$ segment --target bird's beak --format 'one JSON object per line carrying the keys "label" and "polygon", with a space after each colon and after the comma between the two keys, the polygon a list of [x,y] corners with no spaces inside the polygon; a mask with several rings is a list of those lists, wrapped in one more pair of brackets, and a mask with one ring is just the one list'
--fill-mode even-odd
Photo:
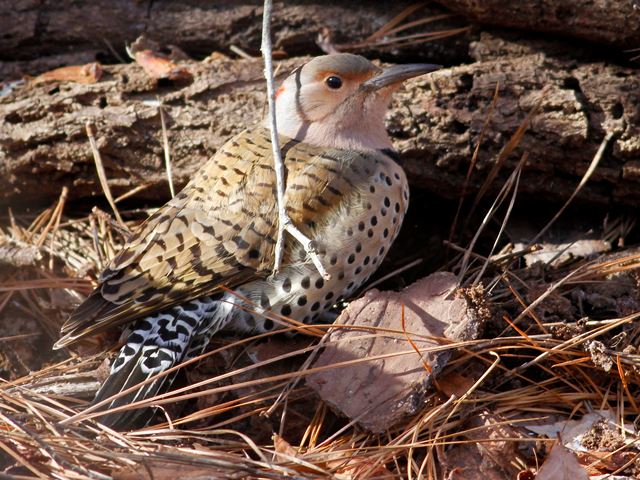
{"label": "bird's beak", "polygon": [[435,71],[443,67],[439,65],[429,64],[406,64],[404,65],[396,65],[386,68],[379,74],[361,84],[361,88],[368,91],[378,90],[385,87],[399,83],[411,78]]}

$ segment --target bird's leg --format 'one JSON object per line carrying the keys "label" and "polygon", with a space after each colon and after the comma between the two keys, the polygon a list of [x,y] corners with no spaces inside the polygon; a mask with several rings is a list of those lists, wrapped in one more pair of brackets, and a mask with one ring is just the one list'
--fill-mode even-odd
{"label": "bird's leg", "polygon": [[267,92],[271,139],[275,168],[277,188],[278,218],[278,233],[276,245],[274,272],[278,271],[281,266],[284,248],[284,233],[288,231],[303,247],[322,277],[326,280],[332,278],[321,263],[318,254],[315,241],[308,238],[295,226],[286,212],[284,201],[285,184],[284,175],[284,165],[278,140],[275,106],[275,94],[273,73],[270,22],[272,7],[272,0],[265,0],[263,14],[262,37],[261,49],[265,64],[264,72],[267,85]]}
{"label": "bird's leg", "polygon": [[[311,259],[314,265],[322,277],[326,280],[331,280],[331,275],[326,270],[320,261],[318,256],[317,243],[304,235],[292,222],[285,212],[284,216],[279,218],[280,225],[283,225],[285,231],[294,237],[302,246]],[[280,235],[278,239],[280,241]]]}

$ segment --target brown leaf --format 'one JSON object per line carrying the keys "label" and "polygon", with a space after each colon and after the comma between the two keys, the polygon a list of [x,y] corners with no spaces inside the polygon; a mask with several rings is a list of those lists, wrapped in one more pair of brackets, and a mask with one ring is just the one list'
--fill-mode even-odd
{"label": "brown leaf", "polygon": [[461,375],[455,372],[450,372],[438,378],[438,388],[448,397],[455,395],[458,399],[470,390],[474,383],[474,379],[466,376]]}
{"label": "brown leaf", "polygon": [[160,52],[160,45],[156,42],[140,35],[127,49],[129,54],[144,70],[149,76],[155,79],[165,78],[174,81],[187,81],[192,80],[193,76],[186,68],[178,66],[175,62],[189,57],[176,47],[170,50],[170,55],[166,55]]}
{"label": "brown leaf", "polygon": [[514,461],[519,457],[519,443],[513,440],[520,438],[524,441],[528,438],[525,433],[508,424],[507,419],[489,411],[484,411],[472,418],[461,431],[461,435],[467,440],[477,441],[473,443],[465,443],[454,445],[443,454],[443,463],[449,473],[447,479],[452,480],[470,480],[478,478],[489,480],[508,480],[516,477],[519,473]]}
{"label": "brown leaf", "polygon": [[637,452],[631,451],[611,452],[601,451],[590,451],[588,452],[575,452],[579,460],[579,463],[585,467],[591,476],[609,474],[620,469],[638,456]]}
{"label": "brown leaf", "polygon": [[282,437],[275,433],[273,435],[274,449],[276,453],[282,454],[286,455],[290,457],[297,458],[298,454],[297,450],[288,442]]}
{"label": "brown leaf", "polygon": [[31,84],[36,84],[54,81],[69,82],[74,82],[84,84],[92,84],[98,82],[103,73],[101,65],[95,61],[84,65],[68,66],[55,69],[44,73],[31,80]]}
{"label": "brown leaf", "polygon": [[582,466],[573,452],[557,442],[553,447],[537,474],[536,480],[588,480],[589,476],[587,472]]}
{"label": "brown leaf", "polygon": [[135,53],[134,57],[136,61],[144,70],[149,76],[156,79],[165,78],[176,81],[193,79],[191,74],[185,67],[179,67],[171,60],[157,54],[150,50],[143,50]]}
{"label": "brown leaf", "polygon": [[426,389],[446,364],[452,353],[451,349],[437,349],[448,342],[443,337],[453,340],[475,339],[479,332],[480,324],[473,309],[466,300],[456,294],[457,286],[455,274],[440,272],[423,279],[400,292],[380,292],[373,289],[348,306],[339,317],[329,339],[327,346],[314,365],[325,369],[308,377],[308,384],[331,406],[374,433],[382,432],[416,413],[420,408]]}

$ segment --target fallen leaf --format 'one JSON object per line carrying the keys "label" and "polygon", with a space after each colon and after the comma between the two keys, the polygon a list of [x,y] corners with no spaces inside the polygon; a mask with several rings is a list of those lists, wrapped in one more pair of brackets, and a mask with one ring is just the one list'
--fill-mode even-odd
{"label": "fallen leaf", "polygon": [[475,382],[474,379],[460,374],[456,372],[450,372],[438,378],[438,388],[448,397],[454,395],[459,398],[469,391]]}
{"label": "fallen leaf", "polygon": [[[559,435],[564,445],[574,451],[581,451],[585,452],[590,450],[583,445],[584,439],[593,431],[596,426],[608,426],[608,429],[614,432],[618,431],[619,428],[617,419],[613,411],[608,410],[589,413],[577,420],[571,420],[563,419],[550,423],[541,423],[522,425],[526,428],[540,435],[545,435],[550,438],[557,438]],[[636,441],[634,436],[630,435],[625,439],[620,439],[625,443],[631,444]],[[633,431],[633,425],[629,424],[624,424],[628,431]]]}
{"label": "fallen leaf", "polygon": [[274,449],[276,453],[285,455],[290,457],[297,458],[298,454],[297,450],[288,442],[283,438],[279,435],[274,433],[273,435]]}
{"label": "fallen leaf", "polygon": [[591,451],[587,452],[575,452],[581,465],[583,465],[591,476],[609,474],[620,469],[634,460],[638,455],[636,451],[613,452],[606,452]]}
{"label": "fallen leaf", "polygon": [[427,388],[444,367],[453,353],[451,349],[438,348],[452,340],[464,340],[476,338],[479,333],[481,323],[472,307],[457,293],[457,279],[452,273],[440,272],[423,279],[400,292],[380,292],[372,289],[361,298],[350,303],[337,320],[324,350],[313,366],[325,369],[309,376],[307,382],[325,402],[348,417],[355,420],[364,428],[375,433],[383,432],[419,411]]}
{"label": "fallen leaf", "polygon": [[[134,43],[127,47],[127,51],[132,58],[139,64],[150,77],[156,79],[168,79],[174,81],[188,81],[193,78],[192,74],[184,67],[178,66],[171,57],[159,52],[159,45],[143,36],[140,36]],[[183,58],[179,54],[176,58]]]}
{"label": "fallen leaf", "polygon": [[178,67],[173,61],[158,55],[150,50],[144,50],[135,53],[134,57],[136,61],[150,77],[157,79],[164,78],[175,81],[184,80],[190,80],[192,77],[191,73],[186,69],[182,67]]}
{"label": "fallen leaf", "polygon": [[[539,249],[523,256],[528,267],[538,262],[558,267],[577,258],[589,258],[601,253],[606,252],[611,250],[611,244],[607,241],[603,240],[585,239],[581,239],[573,242],[561,243],[542,243]],[[526,245],[522,243],[517,243],[513,246],[516,251],[525,249]]]}
{"label": "fallen leaf", "polygon": [[589,480],[589,476],[587,472],[580,463],[576,455],[570,450],[559,443],[556,443],[539,470],[535,480]]}
{"label": "fallen leaf", "polygon": [[486,480],[510,480],[521,474],[516,464],[527,464],[526,458],[519,462],[513,461],[521,455],[517,439],[528,440],[527,434],[519,429],[510,425],[507,419],[489,411],[484,411],[467,422],[459,432],[465,439],[474,441],[454,445],[443,453],[443,465],[448,472],[447,479],[452,480],[473,480],[477,478],[482,478]]}
{"label": "fallen leaf", "polygon": [[30,80],[32,84],[37,84],[55,81],[66,82],[72,82],[84,84],[92,84],[97,82],[102,77],[103,71],[101,65],[95,61],[84,65],[68,66],[55,69],[44,73]]}

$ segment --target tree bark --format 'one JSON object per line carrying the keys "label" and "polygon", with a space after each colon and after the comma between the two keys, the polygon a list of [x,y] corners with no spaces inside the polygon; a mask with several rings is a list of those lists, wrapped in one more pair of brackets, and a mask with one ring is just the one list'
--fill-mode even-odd
{"label": "tree bark", "polygon": [[[70,1],[0,0],[0,79],[15,78],[23,74],[34,75],[59,66],[96,60],[113,64],[118,54],[120,60],[128,58],[124,47],[142,34],[159,41],[176,45],[195,58],[202,58],[215,51],[229,54],[232,44],[255,56],[260,56],[262,0],[175,0],[136,1],[132,0],[95,0],[91,2]],[[339,0],[290,0],[275,3],[272,23],[275,50],[284,50],[288,55],[319,54],[323,53],[316,44],[318,33],[325,28],[329,28],[336,43],[362,41],[415,1],[399,0],[390,5],[386,2],[347,2]],[[466,58],[468,40],[463,35],[446,41],[406,45],[400,48],[378,47],[358,51],[390,59],[408,55],[442,63],[458,63]],[[429,32],[467,25],[460,17],[445,19],[426,25]],[[448,13],[437,5],[431,5],[414,12],[411,20]]]}
{"label": "tree bark", "polygon": [[494,26],[557,34],[596,43],[624,48],[640,48],[640,2],[636,0],[530,0],[524,1],[502,0],[441,0],[440,3],[447,8],[457,12],[478,23]]}
{"label": "tree bark", "polygon": [[[508,140],[538,103],[538,109],[518,147],[507,159],[495,181],[493,191],[498,189],[524,151],[529,153],[519,194],[564,201],[575,189],[606,133],[613,132],[615,140],[579,197],[586,202],[640,206],[640,81],[636,70],[599,62],[582,63],[561,54],[552,54],[555,43],[516,41],[486,35],[472,47],[477,63],[445,70],[410,82],[396,95],[388,118],[388,128],[413,186],[427,189],[444,198],[458,198],[463,191],[467,171],[485,121],[487,125],[476,166],[466,194],[476,193]],[[70,189],[70,196],[76,199],[102,195],[85,132],[86,121],[96,123],[98,143],[113,195],[118,196],[144,184],[145,188],[134,196],[139,200],[165,201],[169,194],[163,159],[162,137],[158,107],[153,104],[160,97],[170,122],[169,135],[175,184],[179,189],[226,139],[261,120],[264,110],[264,90],[261,61],[219,58],[185,64],[194,77],[193,82],[183,85],[152,81],[137,64],[105,66],[105,76],[96,84],[56,83],[30,86],[0,100],[0,202],[52,202],[66,184]],[[283,73],[306,60],[299,58],[281,62]],[[498,96],[492,116],[488,111],[498,84]]]}

